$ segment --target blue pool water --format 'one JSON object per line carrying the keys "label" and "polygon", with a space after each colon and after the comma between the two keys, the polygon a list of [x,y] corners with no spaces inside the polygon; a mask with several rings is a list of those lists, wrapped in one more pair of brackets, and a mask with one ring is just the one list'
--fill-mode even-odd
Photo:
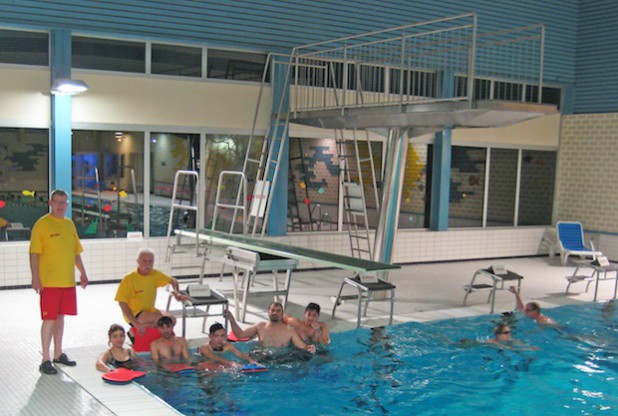
{"label": "blue pool water", "polygon": [[[332,335],[332,345],[320,351],[315,357],[286,354],[267,363],[270,372],[247,374],[236,372],[215,373],[202,371],[181,375],[151,371],[140,383],[184,414],[191,415],[377,415],[577,415],[618,414],[618,312],[613,302],[551,308],[547,314],[564,325],[564,329],[541,328],[518,313],[506,318],[496,315],[438,321],[427,324],[409,323],[374,329],[360,329]],[[502,319],[509,319],[514,338],[537,347],[538,351],[505,351],[484,346],[482,342],[491,336],[492,327]],[[236,346],[247,352],[256,347],[254,342]],[[463,338],[481,341],[475,345],[459,343]]]}

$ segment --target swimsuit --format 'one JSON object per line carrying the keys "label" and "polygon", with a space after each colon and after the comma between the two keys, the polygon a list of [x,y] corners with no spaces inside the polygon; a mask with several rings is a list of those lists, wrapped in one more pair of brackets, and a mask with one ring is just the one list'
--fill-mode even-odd
{"label": "swimsuit", "polygon": [[131,355],[131,351],[129,348],[128,352],[130,357],[126,360],[121,361],[116,359],[110,348],[110,351],[109,349],[110,355],[109,364],[117,368],[123,368],[132,369],[136,367],[136,363],[132,356]]}

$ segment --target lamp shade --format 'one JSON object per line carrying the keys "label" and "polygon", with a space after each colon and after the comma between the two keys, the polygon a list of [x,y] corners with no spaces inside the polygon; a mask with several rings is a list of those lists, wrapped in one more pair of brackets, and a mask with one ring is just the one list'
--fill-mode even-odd
{"label": "lamp shade", "polygon": [[52,84],[51,93],[55,95],[75,95],[83,92],[87,90],[88,86],[84,81],[80,80],[75,80],[63,78],[55,80]]}

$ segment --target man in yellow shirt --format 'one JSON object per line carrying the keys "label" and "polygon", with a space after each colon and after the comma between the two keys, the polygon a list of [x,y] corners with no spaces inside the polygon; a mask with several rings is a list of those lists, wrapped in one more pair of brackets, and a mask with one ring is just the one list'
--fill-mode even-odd
{"label": "man in yellow shirt", "polygon": [[43,321],[41,331],[43,361],[39,370],[46,374],[56,374],[57,370],[51,362],[50,349],[52,338],[54,343],[54,355],[53,362],[71,366],[77,365],[75,361],[70,360],[62,350],[62,342],[64,327],[64,315],[77,315],[75,267],[80,271],[80,284],[84,288],[88,285],[88,279],[80,254],[83,250],[74,223],[65,216],[68,205],[68,194],[62,190],[56,190],[51,193],[49,203],[52,211],[40,218],[33,227],[30,244],[30,263],[32,275],[32,287],[40,296],[41,317]]}
{"label": "man in yellow shirt", "polygon": [[156,327],[159,319],[164,315],[169,315],[175,323],[175,319],[171,314],[162,312],[155,307],[157,289],[171,283],[173,290],[173,294],[178,301],[183,301],[189,298],[180,294],[177,280],[154,268],[154,252],[148,248],[143,248],[138,251],[137,263],[138,268],[124,277],[119,285],[115,299],[119,304],[126,321],[136,328],[138,331],[146,327]]}

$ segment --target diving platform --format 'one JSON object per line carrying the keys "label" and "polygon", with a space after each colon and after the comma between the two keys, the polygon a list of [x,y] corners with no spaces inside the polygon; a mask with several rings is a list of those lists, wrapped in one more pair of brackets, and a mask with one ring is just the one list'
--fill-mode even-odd
{"label": "diving platform", "polygon": [[459,100],[427,103],[418,103],[387,105],[339,109],[316,110],[298,111],[289,121],[293,123],[331,129],[365,129],[389,127],[406,128],[413,127],[427,130],[427,132],[440,131],[446,128],[478,128],[501,127],[519,123],[528,120],[557,113],[556,105],[498,100],[476,100],[471,103]]}

